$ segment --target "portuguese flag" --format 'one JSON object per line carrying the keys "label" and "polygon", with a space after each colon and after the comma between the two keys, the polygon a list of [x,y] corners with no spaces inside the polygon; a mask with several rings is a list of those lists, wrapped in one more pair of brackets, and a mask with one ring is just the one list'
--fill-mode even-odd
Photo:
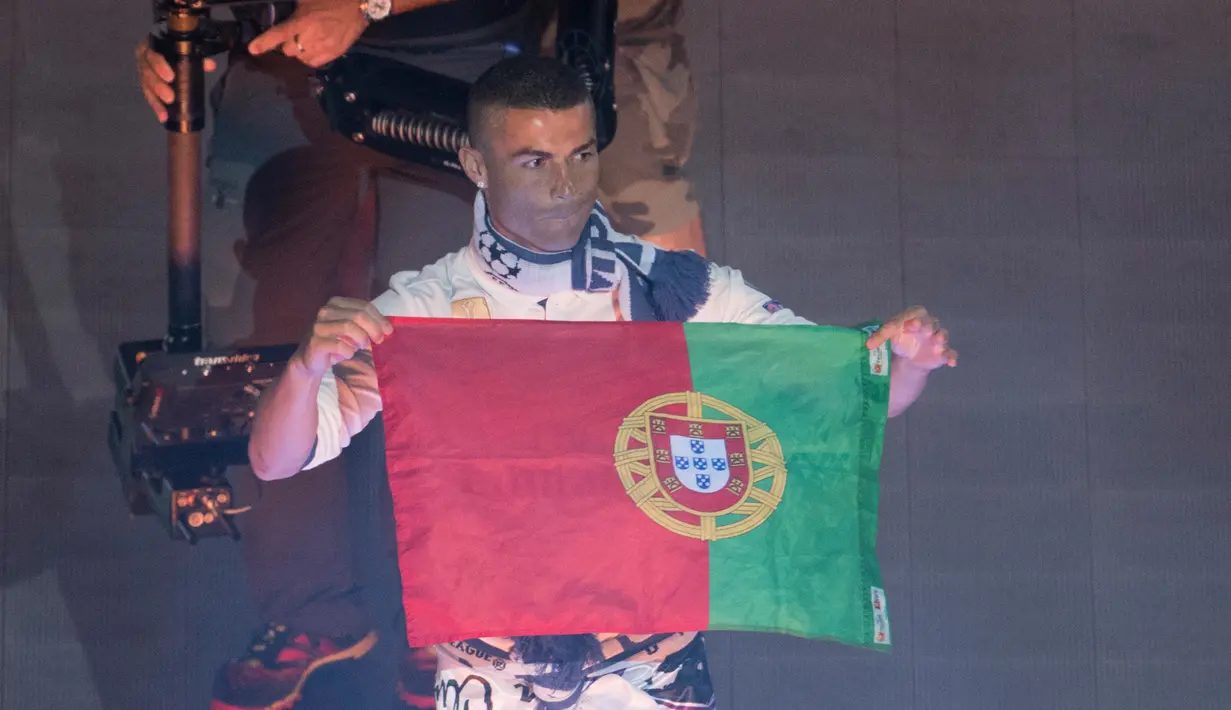
{"label": "portuguese flag", "polygon": [[713,629],[773,632],[885,650],[890,642],[887,609],[875,551],[879,470],[888,400],[888,350],[867,351],[865,331],[832,327],[656,323],[571,323],[500,320],[394,319],[394,333],[374,351],[382,399],[387,457],[409,641],[413,647],[481,637],[590,633],[649,634]]}

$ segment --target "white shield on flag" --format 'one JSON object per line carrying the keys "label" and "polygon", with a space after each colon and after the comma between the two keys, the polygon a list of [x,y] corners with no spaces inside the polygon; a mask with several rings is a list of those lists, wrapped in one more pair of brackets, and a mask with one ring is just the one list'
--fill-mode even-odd
{"label": "white shield on flag", "polygon": [[676,478],[688,489],[700,493],[712,493],[723,490],[729,481],[730,473],[730,463],[727,453],[726,440],[689,437],[678,435],[670,435],[672,462]]}

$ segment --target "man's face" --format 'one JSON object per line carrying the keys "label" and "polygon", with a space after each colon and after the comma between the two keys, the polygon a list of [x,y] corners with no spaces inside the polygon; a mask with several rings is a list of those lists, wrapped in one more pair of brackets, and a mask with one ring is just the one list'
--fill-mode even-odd
{"label": "man's face", "polygon": [[[559,111],[516,109],[492,109],[486,115],[476,157],[472,152],[468,171],[485,184],[486,196],[494,224],[505,236],[525,246],[544,252],[567,250],[576,243],[597,197],[599,167],[593,108],[586,103],[573,108]],[[482,159],[475,165],[475,157]]]}

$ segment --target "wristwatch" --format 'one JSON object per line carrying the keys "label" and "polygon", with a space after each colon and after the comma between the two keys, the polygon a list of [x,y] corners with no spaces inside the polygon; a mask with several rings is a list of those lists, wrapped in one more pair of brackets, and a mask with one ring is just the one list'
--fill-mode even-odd
{"label": "wristwatch", "polygon": [[392,4],[391,0],[361,0],[360,4],[360,8],[363,15],[369,22],[376,22],[384,19],[389,16],[392,8]]}

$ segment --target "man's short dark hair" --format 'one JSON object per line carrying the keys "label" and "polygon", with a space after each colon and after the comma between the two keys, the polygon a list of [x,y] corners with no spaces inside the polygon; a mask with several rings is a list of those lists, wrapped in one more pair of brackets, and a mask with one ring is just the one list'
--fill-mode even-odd
{"label": "man's short dark hair", "polygon": [[532,55],[519,55],[499,61],[482,74],[470,87],[467,110],[467,127],[473,144],[477,142],[477,135],[485,126],[486,114],[492,109],[529,109],[559,111],[573,108],[590,101],[591,97],[583,77],[577,72],[557,59]]}

